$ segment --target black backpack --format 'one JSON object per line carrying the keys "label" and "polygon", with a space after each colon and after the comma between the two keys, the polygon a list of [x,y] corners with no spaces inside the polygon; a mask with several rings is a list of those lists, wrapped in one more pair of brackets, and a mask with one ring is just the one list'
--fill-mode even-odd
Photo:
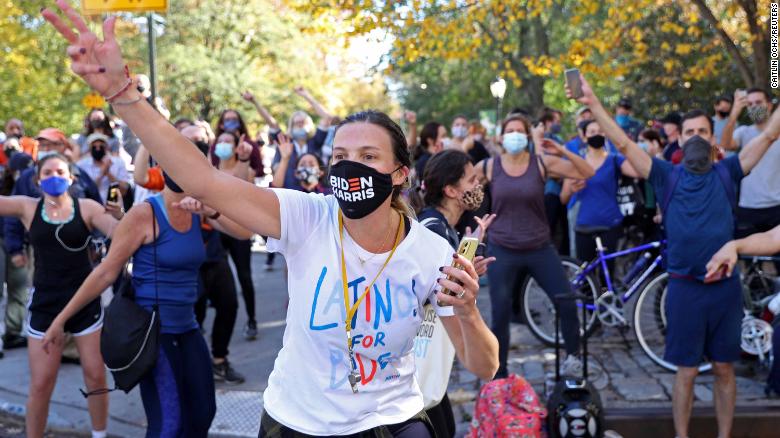
{"label": "black backpack", "polygon": [[[159,349],[159,336],[161,324],[159,314],[159,299],[157,293],[157,240],[155,236],[153,244],[155,271],[155,303],[152,314],[135,302],[135,291],[132,285],[132,279],[125,268],[120,288],[107,307],[100,342],[101,351],[104,362],[113,376],[115,383],[115,389],[120,389],[128,393],[156,366]],[[154,208],[152,208],[153,226],[153,237],[156,232],[156,219]]]}
{"label": "black backpack", "polygon": [[[559,320],[558,301],[578,299],[574,294],[556,296],[555,329],[555,384],[547,402],[548,418],[548,433],[550,438],[603,438],[604,421],[603,406],[598,392],[587,380],[587,332],[583,330],[582,342],[583,348],[583,375],[579,377],[560,375],[560,357]],[[585,309],[583,304],[583,327],[587,324]]]}

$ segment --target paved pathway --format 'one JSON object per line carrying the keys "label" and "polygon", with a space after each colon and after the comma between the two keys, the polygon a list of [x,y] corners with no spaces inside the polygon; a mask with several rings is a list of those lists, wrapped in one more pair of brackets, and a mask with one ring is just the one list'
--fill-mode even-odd
{"label": "paved pathway", "polygon": [[[239,371],[246,375],[247,382],[239,386],[217,385],[218,412],[211,430],[213,436],[256,436],[262,404],[262,394],[282,341],[287,296],[283,273],[283,258],[277,257],[274,271],[264,271],[265,254],[257,251],[253,256],[253,276],[255,284],[260,335],[257,341],[246,341],[242,334],[246,316],[241,298],[238,320],[231,345],[230,360]],[[600,389],[606,408],[669,407],[673,376],[650,362],[634,342],[629,349],[617,334],[608,332],[595,335],[591,343],[591,356],[606,370],[595,383]],[[29,378],[26,349],[6,351],[6,357],[0,361],[0,436],[17,436],[20,423],[7,415],[22,414]],[[82,384],[80,368],[74,365],[62,365],[58,384],[53,396],[49,425],[60,430],[90,431],[85,401],[77,390]],[[529,380],[540,395],[544,393],[545,375],[553,370],[553,350],[544,346],[532,336],[525,326],[513,325],[509,369]],[[130,437],[144,436],[145,419],[138,391],[129,394],[111,393],[110,431],[113,436]],[[473,402],[480,385],[479,380],[456,363],[452,375],[449,393],[454,406],[459,435],[467,430],[473,409]],[[738,406],[767,405],[780,406],[780,401],[768,401],[763,398],[763,373],[756,374],[750,362],[744,362],[739,366],[738,391]],[[704,375],[696,382],[696,405],[712,405],[712,375]],[[479,306],[489,321],[489,291],[484,287],[479,298]],[[207,327],[211,326],[214,311],[210,311]],[[63,436],[61,431],[53,436]]]}

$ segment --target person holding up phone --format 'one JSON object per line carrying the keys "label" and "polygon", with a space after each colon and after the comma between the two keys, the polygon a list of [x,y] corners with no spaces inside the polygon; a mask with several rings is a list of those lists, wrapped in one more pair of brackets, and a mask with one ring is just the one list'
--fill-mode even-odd
{"label": "person holding up phone", "polygon": [[[755,167],[769,147],[780,135],[780,110],[774,113],[762,133],[745,146],[739,154],[713,164],[718,149],[714,146],[713,122],[703,110],[691,110],[683,116],[680,141],[683,153],[682,165],[675,166],[666,161],[650,156],[628,137],[609,115],[585,79],[581,77],[583,96],[576,101],[588,106],[607,136],[643,178],[651,183],[663,210],[663,221],[667,236],[667,270],[670,276],[665,305],[667,326],[664,359],[678,366],[673,393],[673,415],[677,437],[687,437],[693,398],[693,387],[698,368],[705,356],[712,361],[715,378],[714,397],[720,437],[730,436],[736,399],[736,388],[733,364],[740,357],[740,330],[742,315],[742,299],[740,282],[737,276],[724,277],[721,281],[705,284],[709,280],[705,264],[716,251],[733,237],[736,184]],[[571,97],[574,91],[567,87],[567,96]]]}

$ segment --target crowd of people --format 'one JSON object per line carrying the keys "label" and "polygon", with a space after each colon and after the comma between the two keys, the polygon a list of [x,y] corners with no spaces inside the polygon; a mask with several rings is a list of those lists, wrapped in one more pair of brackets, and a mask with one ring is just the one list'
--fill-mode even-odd
{"label": "crowd of people", "polygon": [[[304,110],[293,113],[284,127],[251,92],[241,93],[267,126],[253,135],[238,108],[226,108],[214,122],[171,117],[160,100],[150,101],[148,78],[128,74],[113,32],[114,18],[106,20],[102,42],[62,0],[59,4],[69,23],[47,8],[42,14],[68,41],[73,70],[108,101],[112,110],[93,109],[86,115],[82,132],[70,136],[53,126],[28,137],[21,119],[6,122],[0,157],[4,169],[0,205],[6,298],[4,347],[28,349],[31,379],[26,420],[28,437],[42,437],[59,366],[72,341],[83,369],[94,438],[106,437],[108,408],[107,385],[99,341],[103,317],[101,296],[117,289],[130,260],[135,301],[147,310],[158,309],[161,325],[158,362],[139,384],[150,436],[206,436],[216,410],[214,382],[240,384],[246,379],[227,359],[239,308],[237,281],[248,319],[242,333],[250,341],[258,336],[251,256],[253,235],[265,238],[270,270],[275,252],[284,255],[289,296],[284,339],[265,391],[260,436],[347,435],[387,434],[402,437],[454,436],[455,424],[446,391],[454,357],[482,380],[507,377],[511,322],[518,311],[518,293],[527,276],[533,277],[551,298],[572,292],[559,258],[568,255],[587,262],[595,257],[597,236],[608,250],[616,250],[630,228],[646,239],[666,238],[668,273],[666,359],[678,367],[673,396],[676,435],[687,438],[694,382],[703,357],[713,362],[715,403],[720,436],[730,436],[736,393],[733,364],[740,356],[741,287],[734,271],[737,252],[780,253],[780,173],[773,171],[780,160],[780,117],[771,94],[758,87],[715,98],[712,110],[687,109],[641,123],[633,117],[633,102],[624,96],[610,114],[582,77],[581,109],[570,115],[552,108],[511,110],[503,119],[495,136],[463,114],[448,122],[429,121],[418,130],[416,113],[405,112],[406,132],[386,114],[370,110],[338,118],[303,87],[293,89],[317,115],[317,122]],[[575,302],[560,302],[565,376],[581,374],[580,331]],[[491,323],[488,327],[475,304],[481,275],[489,284]],[[481,247],[473,262],[456,254],[462,236],[476,237]],[[216,309],[212,328],[203,325],[208,306]],[[569,120],[576,131],[567,141],[560,136]],[[108,254],[100,254],[93,242],[108,241]],[[750,124],[738,126],[746,109]],[[727,274],[709,281],[725,266]]]}

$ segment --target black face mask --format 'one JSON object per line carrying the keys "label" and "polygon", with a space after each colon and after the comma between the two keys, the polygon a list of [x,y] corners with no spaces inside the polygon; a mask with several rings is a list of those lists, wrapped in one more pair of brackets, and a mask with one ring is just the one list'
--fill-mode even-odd
{"label": "black face mask", "polygon": [[105,123],[101,120],[94,119],[89,121],[89,123],[92,128],[95,129],[103,128],[104,124]]}
{"label": "black face mask", "polygon": [[687,140],[682,147],[683,155],[683,166],[688,172],[696,174],[704,174],[710,171],[712,167],[712,146],[707,140],[697,135]]}
{"label": "black face mask", "polygon": [[588,137],[587,140],[588,145],[596,149],[599,149],[604,147],[606,140],[606,138],[602,135],[593,135],[595,136]]}
{"label": "black face mask", "polygon": [[332,191],[338,202],[340,208],[346,217],[352,219],[361,219],[374,211],[393,193],[392,173],[384,174],[371,167],[353,161],[343,160],[331,166],[329,176]]}
{"label": "black face mask", "polygon": [[102,161],[106,154],[106,153],[105,149],[101,147],[102,148],[92,148],[91,151],[91,155],[94,161],[98,162]]}
{"label": "black face mask", "polygon": [[167,187],[172,191],[176,193],[182,193],[183,189],[176,184],[169,176],[166,172],[163,172],[164,182]]}
{"label": "black face mask", "polygon": [[717,111],[718,115],[722,118],[726,118],[729,117],[730,113],[730,111]]}

